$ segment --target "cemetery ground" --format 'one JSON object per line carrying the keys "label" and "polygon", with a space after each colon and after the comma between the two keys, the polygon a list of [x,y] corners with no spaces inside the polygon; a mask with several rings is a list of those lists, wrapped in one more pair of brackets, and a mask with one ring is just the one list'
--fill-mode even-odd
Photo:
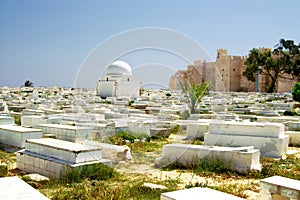
{"label": "cemetery ground", "polygon": [[[197,140],[182,140],[186,135],[186,131],[175,131],[177,134],[171,134],[169,138],[137,138],[128,133],[122,133],[116,136],[111,136],[110,141],[115,144],[130,146],[133,157],[133,161],[119,163],[115,165],[113,169],[101,164],[86,168],[79,172],[69,172],[59,180],[51,179],[48,181],[34,181],[27,177],[25,172],[16,169],[16,158],[15,154],[4,151],[5,147],[1,146],[0,155],[1,162],[6,162],[9,170],[7,174],[1,174],[1,176],[18,176],[45,195],[51,199],[159,199],[162,192],[172,191],[185,188],[198,187],[206,187],[249,199],[259,199],[259,187],[260,179],[276,175],[290,178],[300,180],[300,148],[289,146],[287,155],[280,159],[274,159],[261,157],[262,171],[248,171],[244,173],[239,173],[234,171],[226,164],[219,160],[211,160],[205,159],[201,162],[191,165],[181,165],[176,163],[160,168],[156,168],[154,164],[154,160],[161,156],[162,146],[166,144],[180,141],[184,143],[199,144],[203,144],[203,141]],[[144,186],[144,183],[151,183],[158,184],[151,187]],[[157,185],[161,185],[166,187],[162,188]]]}

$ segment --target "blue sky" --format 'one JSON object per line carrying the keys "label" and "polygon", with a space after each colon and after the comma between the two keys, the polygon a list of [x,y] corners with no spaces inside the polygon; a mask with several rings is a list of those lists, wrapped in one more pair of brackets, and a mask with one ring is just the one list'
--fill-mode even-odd
{"label": "blue sky", "polygon": [[[184,0],[145,1],[131,0],[126,1],[74,0],[0,0],[0,86],[20,86],[27,79],[31,80],[35,86],[51,86],[58,85],[64,87],[72,87],[80,66],[94,48],[108,38],[119,33],[133,29],[147,27],[158,27],[170,29],[180,32],[192,38],[202,45],[212,60],[215,60],[216,48],[227,48],[230,55],[246,55],[253,47],[272,47],[278,42],[280,38],[291,39],[298,43],[300,42],[299,10],[300,6],[300,0],[277,1],[273,0],[254,0],[250,1],[232,0],[221,1],[215,0]],[[169,66],[175,70],[186,68],[187,63],[177,57],[164,52],[146,50],[146,51],[131,53],[120,58],[130,63],[133,67],[149,63],[157,63]],[[167,84],[168,75],[161,73],[154,76]],[[144,77],[139,77],[143,81]]]}

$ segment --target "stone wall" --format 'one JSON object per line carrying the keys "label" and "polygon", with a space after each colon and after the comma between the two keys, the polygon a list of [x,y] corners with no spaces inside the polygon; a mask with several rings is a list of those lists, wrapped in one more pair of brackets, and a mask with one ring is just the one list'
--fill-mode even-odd
{"label": "stone wall", "polygon": [[227,54],[227,50],[225,49],[218,49],[217,52],[217,56],[216,63],[217,69],[218,69],[221,76],[221,80],[224,86],[225,91],[230,91],[230,58]]}
{"label": "stone wall", "polygon": [[211,90],[216,90],[216,86],[218,85],[217,82],[220,78],[219,79],[220,75],[217,73],[218,71],[216,67],[216,64],[214,62],[210,62],[205,64],[205,73],[204,73],[205,75],[203,79],[205,80],[203,81],[210,81],[212,85]]}
{"label": "stone wall", "polygon": [[202,71],[203,67],[200,65],[201,66],[193,65],[188,65],[187,68],[187,74],[189,81],[193,83],[200,84],[203,82],[202,77]]}
{"label": "stone wall", "polygon": [[295,83],[296,81],[291,79],[293,78],[289,75],[285,75],[287,76],[283,76],[287,79],[281,79],[281,80],[277,82],[277,91],[280,92],[290,92],[291,90],[291,89]]}
{"label": "stone wall", "polygon": [[241,75],[241,70],[244,65],[245,57],[237,56],[231,56],[230,61],[230,91],[241,91],[241,89],[240,84],[236,84],[241,82],[242,74]]}
{"label": "stone wall", "polygon": [[188,77],[187,74],[187,70],[179,70],[175,73],[176,74],[172,76],[169,83],[169,88],[172,90],[181,90],[181,86],[180,83],[186,84],[186,78]]}
{"label": "stone wall", "polygon": [[176,84],[176,79],[175,75],[173,75],[170,77],[169,84],[169,89],[172,90],[176,90],[176,86],[175,88]]}
{"label": "stone wall", "polygon": [[243,77],[243,72],[244,72],[246,68],[245,65],[242,65],[240,71],[240,75],[241,79],[240,80],[240,91],[250,92],[255,91],[255,82],[252,82],[248,80],[247,79],[244,75]]}

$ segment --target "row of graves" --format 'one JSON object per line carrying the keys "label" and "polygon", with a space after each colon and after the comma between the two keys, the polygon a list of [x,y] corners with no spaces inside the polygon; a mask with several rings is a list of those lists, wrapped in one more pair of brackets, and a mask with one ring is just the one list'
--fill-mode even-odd
{"label": "row of graves", "polygon": [[[283,96],[241,93],[224,94],[220,93],[212,93],[203,99],[197,109],[202,114],[189,114],[188,99],[179,92],[173,92],[162,90],[146,91],[143,96],[132,100],[124,98],[108,98],[104,101],[94,95],[94,91],[88,90],[53,88],[36,88],[29,92],[27,87],[26,92],[19,89],[2,88],[1,96],[2,114],[0,118],[0,143],[20,148],[17,154],[17,168],[29,173],[38,173],[45,176],[60,178],[67,170],[97,163],[103,163],[109,166],[120,161],[133,159],[128,146],[118,146],[98,141],[106,141],[109,136],[125,131],[137,136],[158,136],[169,137],[171,129],[177,126],[181,130],[185,130],[187,134],[185,139],[191,140],[200,139],[204,141],[204,145],[196,145],[177,143],[163,145],[162,156],[154,161],[157,167],[165,166],[173,162],[189,163],[206,158],[212,159],[217,158],[231,164],[234,169],[240,172],[247,170],[261,170],[260,156],[279,158],[285,155],[289,144],[300,146],[300,116],[282,116],[288,110],[299,113],[299,109],[295,109],[296,104],[288,93]],[[294,186],[294,180],[276,181],[282,177],[277,177],[262,185],[262,199],[271,199],[274,192],[289,198],[300,198],[299,188]],[[176,199],[173,194],[162,194],[161,199]],[[214,191],[199,191],[195,192],[195,196],[209,192],[213,195]],[[20,125],[15,125],[15,118],[20,118]],[[179,197],[182,193],[174,195]]]}

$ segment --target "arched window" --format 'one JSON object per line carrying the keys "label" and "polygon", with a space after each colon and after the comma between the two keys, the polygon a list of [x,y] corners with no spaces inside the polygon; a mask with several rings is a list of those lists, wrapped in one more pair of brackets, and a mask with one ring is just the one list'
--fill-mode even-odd
{"label": "arched window", "polygon": [[106,80],[107,82],[108,80],[108,76]]}
{"label": "arched window", "polygon": [[128,83],[130,80],[128,77],[127,79]]}

